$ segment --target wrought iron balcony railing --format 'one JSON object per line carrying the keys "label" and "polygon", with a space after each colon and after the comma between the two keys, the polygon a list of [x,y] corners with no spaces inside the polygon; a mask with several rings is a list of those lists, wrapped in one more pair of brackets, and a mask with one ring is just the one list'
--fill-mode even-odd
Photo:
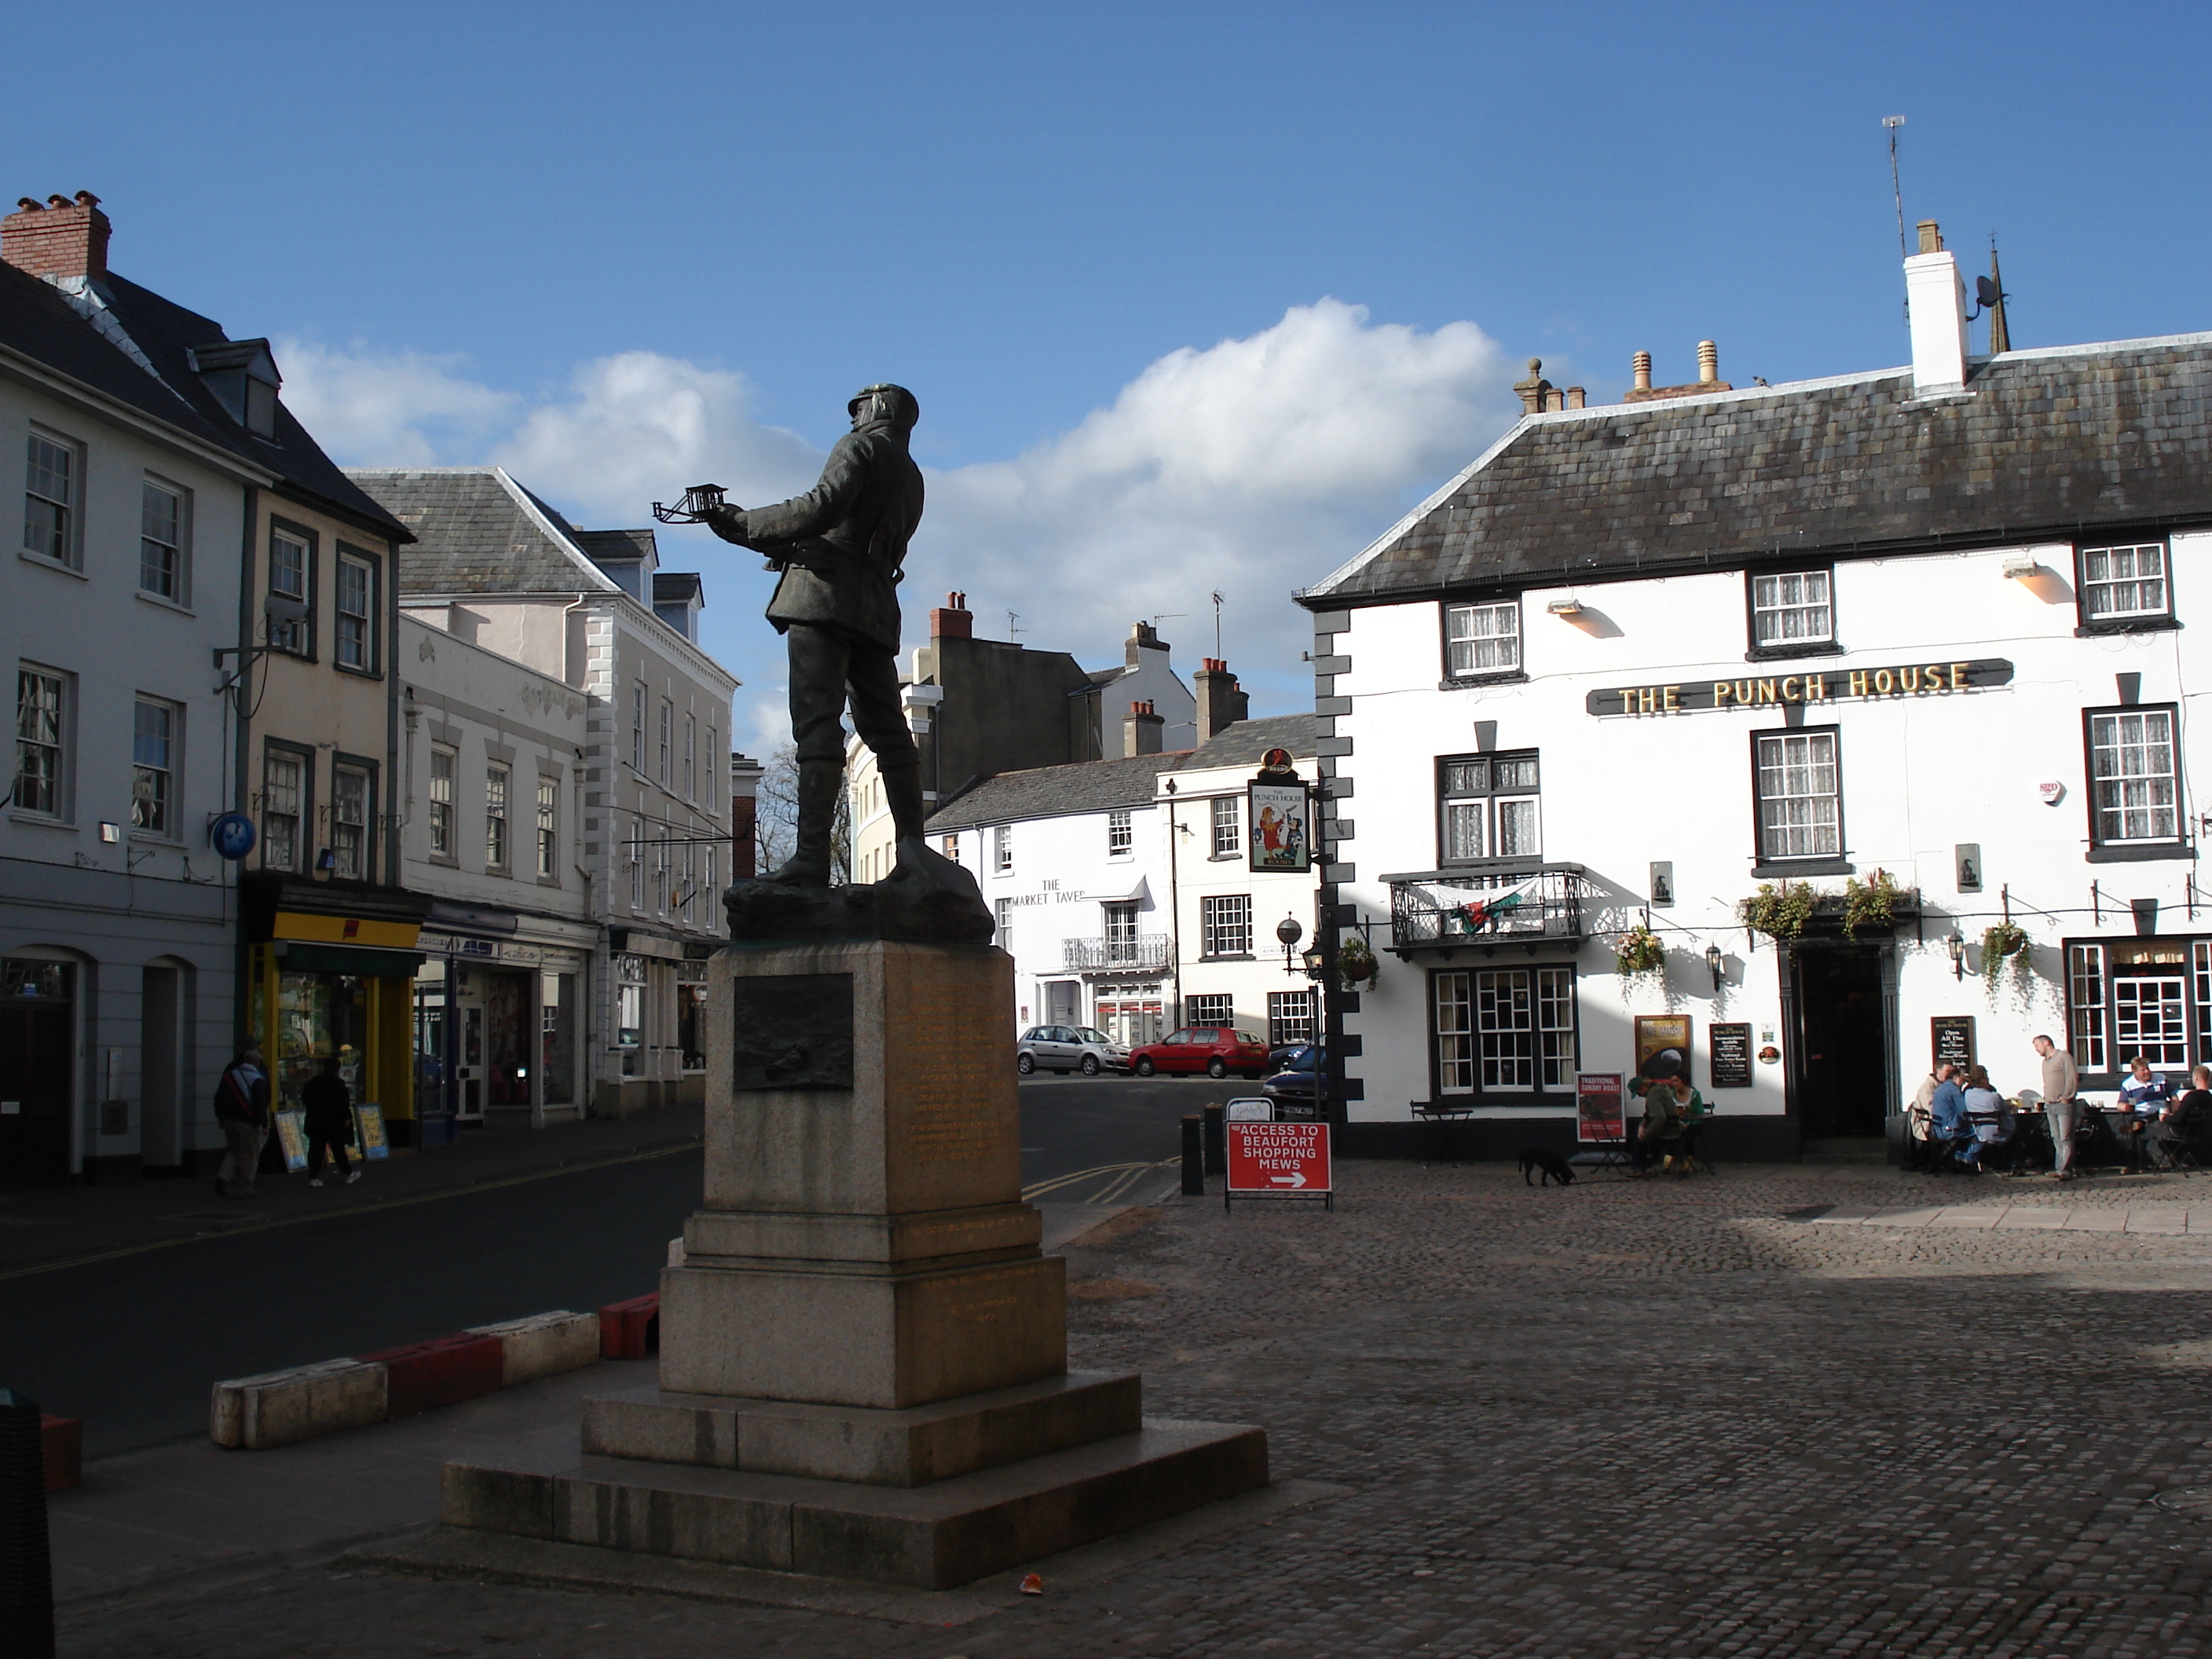
{"label": "wrought iron balcony railing", "polygon": [[1585,902],[1589,889],[1583,866],[1565,863],[1532,865],[1516,863],[1385,877],[1392,895],[1392,949],[1549,940],[1578,942],[1587,936]]}
{"label": "wrought iron balcony railing", "polygon": [[1164,934],[1139,934],[1134,936],[1064,939],[1063,971],[1083,972],[1164,969],[1171,965],[1173,954],[1170,938]]}

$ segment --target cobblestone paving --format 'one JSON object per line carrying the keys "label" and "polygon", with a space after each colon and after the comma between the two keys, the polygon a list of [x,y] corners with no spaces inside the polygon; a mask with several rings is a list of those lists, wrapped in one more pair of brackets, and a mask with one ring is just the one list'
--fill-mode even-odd
{"label": "cobblestone paving", "polygon": [[[1160,1220],[1070,1257],[1075,1273],[1158,1289],[1073,1303],[1075,1363],[1142,1368],[1153,1413],[1266,1424],[1276,1474],[1341,1483],[1351,1493],[948,1631],[795,1612],[301,1571],[190,1600],[79,1605],[65,1613],[63,1651],[87,1655],[749,1655],[988,1659],[1190,1655],[1348,1656],[2194,1655],[2212,1651],[2212,1526],[2153,1500],[2212,1484],[2212,1237],[2075,1229],[1815,1226],[1810,1212],[1960,1202],[1960,1190],[1872,1168],[1730,1169],[1689,1181],[1526,1188],[1512,1170],[1348,1164],[1336,1212],[1170,1201]],[[2053,1184],[1984,1180],[1969,1198],[2077,1214],[2185,1206],[2212,1188],[2159,1176]]]}

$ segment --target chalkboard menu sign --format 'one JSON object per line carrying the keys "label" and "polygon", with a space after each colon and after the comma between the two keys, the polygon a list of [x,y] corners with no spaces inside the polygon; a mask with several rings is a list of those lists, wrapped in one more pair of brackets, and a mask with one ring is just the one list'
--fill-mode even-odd
{"label": "chalkboard menu sign", "polygon": [[1711,1086],[1716,1089],[1747,1088],[1752,1086],[1751,1024],[1747,1024],[1715,1023],[1709,1026]]}
{"label": "chalkboard menu sign", "polygon": [[1962,1067],[1969,1067],[1975,1062],[1975,1018],[1971,1016],[1933,1017],[1930,1021],[1933,1066],[1940,1066],[1947,1062]]}

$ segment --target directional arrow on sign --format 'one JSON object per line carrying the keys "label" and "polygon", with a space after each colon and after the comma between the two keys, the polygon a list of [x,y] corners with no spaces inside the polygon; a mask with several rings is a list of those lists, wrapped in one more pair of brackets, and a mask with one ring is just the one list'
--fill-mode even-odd
{"label": "directional arrow on sign", "polygon": [[1278,1176],[1271,1177],[1271,1183],[1301,1188],[1307,1184],[1305,1175],[1302,1171],[1288,1176]]}

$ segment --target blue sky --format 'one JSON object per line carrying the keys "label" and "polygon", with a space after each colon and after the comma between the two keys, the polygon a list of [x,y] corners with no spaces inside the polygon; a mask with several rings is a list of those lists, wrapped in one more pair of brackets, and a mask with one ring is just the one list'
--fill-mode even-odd
{"label": "blue sky", "polygon": [[[142,6],[27,9],[11,16],[6,196],[94,190],[114,216],[116,269],[283,349],[289,396],[348,463],[502,461],[589,525],[641,521],[649,500],[709,475],[755,500],[805,485],[859,383],[896,378],[919,393],[933,502],[908,586],[909,625],[946,586],[966,587],[989,634],[1017,611],[1024,641],[1109,661],[1130,619],[1158,612],[1186,669],[1212,647],[1209,592],[1228,594],[1224,648],[1271,711],[1304,696],[1292,589],[1320,578],[1504,428],[1523,359],[1611,399],[1641,347],[1663,381],[1693,378],[1695,342],[1717,339],[1724,377],[1778,381],[1903,361],[1897,234],[1880,118],[1902,112],[1905,218],[1936,217],[1972,267],[1999,235],[2019,346],[2211,327],[2201,96],[2190,81],[2212,28],[2201,8],[871,5],[833,6]],[[708,571],[710,643],[749,680],[741,705],[780,696],[756,560],[678,541],[669,556]]]}

